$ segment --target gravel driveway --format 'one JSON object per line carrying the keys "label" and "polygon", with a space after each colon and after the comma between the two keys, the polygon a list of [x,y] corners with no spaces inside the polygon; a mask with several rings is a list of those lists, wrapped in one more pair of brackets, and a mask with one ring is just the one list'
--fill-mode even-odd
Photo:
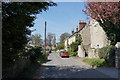
{"label": "gravel driveway", "polygon": [[48,57],[48,58],[47,62],[42,65],[34,74],[34,78],[33,76],[34,79],[47,78],[107,78],[105,79],[110,78],[109,76],[105,75],[102,73],[95,70],[81,61],[80,62],[80,58],[76,57],[62,58],[60,57],[59,53],[51,53]]}

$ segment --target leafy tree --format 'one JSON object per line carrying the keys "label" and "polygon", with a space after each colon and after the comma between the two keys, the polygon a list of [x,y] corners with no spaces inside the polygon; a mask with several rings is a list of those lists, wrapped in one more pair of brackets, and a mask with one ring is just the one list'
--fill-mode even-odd
{"label": "leafy tree", "polygon": [[76,39],[74,43],[73,41],[71,45],[70,43],[70,47],[69,52],[73,55],[75,55],[73,56],[77,55],[78,47],[81,43],[82,41],[81,35],[80,34],[76,34]]}
{"label": "leafy tree", "polygon": [[78,48],[78,43],[77,42],[73,42],[70,46],[70,47],[73,52],[77,52]]}
{"label": "leafy tree", "polygon": [[36,46],[42,46],[43,42],[42,38],[41,40],[41,35],[35,34],[36,35],[32,35],[30,38],[31,45],[32,44]]}
{"label": "leafy tree", "polygon": [[62,34],[61,33],[60,40],[61,43],[64,42],[65,39],[70,36],[70,34],[66,32]]}
{"label": "leafy tree", "polygon": [[29,2],[3,2],[2,5],[2,46],[3,44],[2,48],[3,58],[2,56],[3,60],[2,59],[3,63],[3,67],[5,68],[7,64],[11,64],[14,63],[14,59],[15,61],[18,57],[19,53],[23,51],[25,47],[29,40],[28,39],[28,35],[32,34],[31,33],[30,29],[28,28],[33,27],[34,23],[32,22],[36,19],[36,15],[43,12],[44,11],[48,10],[49,8],[49,6],[55,6],[56,4],[52,2],[38,2],[40,3],[32,2],[33,3]]}
{"label": "leafy tree", "polygon": [[77,33],[76,38],[77,45],[80,45],[82,42],[82,38],[80,34],[78,34]]}
{"label": "leafy tree", "polygon": [[98,55],[101,59],[105,59],[106,63],[107,61],[108,66],[115,66],[115,53],[116,47],[114,46],[109,45],[111,46],[107,46],[99,49],[98,54]]}
{"label": "leafy tree", "polygon": [[119,27],[120,23],[120,11],[119,13],[120,9],[119,6],[120,2],[87,2],[86,7],[85,5],[86,9],[87,10],[83,10],[83,12],[97,21],[98,21],[103,28],[107,35],[109,40],[111,40],[111,45],[115,45],[117,41],[118,43],[120,40],[120,35],[119,33],[120,29],[120,25]]}
{"label": "leafy tree", "polygon": [[59,43],[56,48],[58,50],[64,49],[64,43]]}

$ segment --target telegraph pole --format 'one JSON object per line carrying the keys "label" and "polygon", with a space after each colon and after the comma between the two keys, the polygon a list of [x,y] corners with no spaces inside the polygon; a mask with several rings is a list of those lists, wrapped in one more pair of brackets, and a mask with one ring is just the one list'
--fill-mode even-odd
{"label": "telegraph pole", "polygon": [[45,20],[45,35],[44,33],[45,37],[43,38],[45,38],[44,42],[45,40],[44,44],[45,42],[44,46],[44,50],[46,55],[46,26],[47,24]]}

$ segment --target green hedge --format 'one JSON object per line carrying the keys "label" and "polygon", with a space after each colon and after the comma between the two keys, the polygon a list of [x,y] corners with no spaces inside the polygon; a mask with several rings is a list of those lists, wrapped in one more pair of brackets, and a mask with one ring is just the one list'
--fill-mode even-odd
{"label": "green hedge", "polygon": [[116,47],[114,46],[108,46],[104,47],[100,49],[99,48],[98,54],[101,59],[105,59],[106,63],[107,61],[108,66],[115,66],[115,53]]}
{"label": "green hedge", "polygon": [[75,52],[72,50],[68,50],[69,57],[70,56],[76,56],[77,54],[77,52]]}
{"label": "green hedge", "polygon": [[46,60],[48,55],[50,54],[48,53],[43,52],[42,48],[40,47],[36,47],[32,48],[32,49],[28,51],[29,56],[30,54],[30,60],[33,62],[42,64],[41,63],[44,61],[42,60]]}
{"label": "green hedge", "polygon": [[56,50],[59,50],[64,49],[65,45],[64,47],[64,43],[59,43],[56,48]]}
{"label": "green hedge", "polygon": [[100,67],[105,65],[106,63],[105,59],[84,59],[83,62],[87,63],[94,67]]}

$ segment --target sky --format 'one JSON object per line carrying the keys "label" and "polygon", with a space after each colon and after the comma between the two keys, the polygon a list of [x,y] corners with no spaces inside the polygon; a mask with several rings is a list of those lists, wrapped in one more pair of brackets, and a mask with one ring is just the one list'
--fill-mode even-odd
{"label": "sky", "polygon": [[80,20],[85,20],[88,24],[89,19],[87,19],[87,15],[82,12],[83,9],[85,9],[84,4],[84,2],[59,2],[58,1],[57,6],[51,7],[49,7],[49,11],[48,9],[45,13],[45,11],[40,14],[38,14],[36,20],[35,19],[34,24],[35,22],[34,27],[31,28],[31,30],[37,29],[31,33],[34,34],[38,34],[42,35],[42,39],[44,39],[44,26],[46,20],[47,23],[47,34],[50,33],[54,33],[56,36],[56,40],[58,43],[60,39],[60,35],[63,33],[67,32],[71,34],[71,31],[74,29],[75,32],[77,26],[78,26]]}

